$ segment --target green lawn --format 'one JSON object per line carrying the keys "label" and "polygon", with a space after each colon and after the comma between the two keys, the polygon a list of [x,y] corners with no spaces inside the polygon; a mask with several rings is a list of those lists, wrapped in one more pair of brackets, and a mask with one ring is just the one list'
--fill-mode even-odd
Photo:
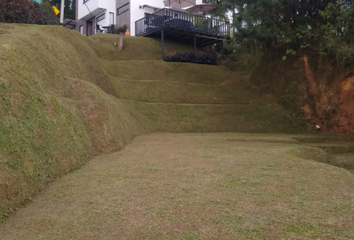
{"label": "green lawn", "polygon": [[217,134],[154,134],[138,137],[122,151],[97,157],[79,170],[66,176],[50,185],[48,189],[37,197],[26,207],[14,215],[4,224],[0,226],[0,239],[179,239],[349,239],[354,239],[354,226],[353,222],[354,210],[354,175],[347,170],[329,165],[297,157],[292,153],[305,146],[288,135],[266,134],[246,134],[221,133]]}

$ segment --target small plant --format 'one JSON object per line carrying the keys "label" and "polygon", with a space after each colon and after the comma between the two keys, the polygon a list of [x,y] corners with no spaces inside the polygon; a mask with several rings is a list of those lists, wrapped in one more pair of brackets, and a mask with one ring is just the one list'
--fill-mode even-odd
{"label": "small plant", "polygon": [[124,44],[124,37],[126,30],[127,32],[127,27],[125,24],[124,26],[118,27],[116,28],[114,32],[115,34],[119,34],[118,43],[117,45],[119,53],[121,51],[122,51]]}
{"label": "small plant", "polygon": [[117,27],[114,31],[115,34],[119,34],[123,33],[124,34],[127,30],[127,26],[125,25],[123,26]]}
{"label": "small plant", "polygon": [[285,61],[287,60],[287,56],[289,55],[293,56],[296,55],[297,52],[292,49],[288,49],[286,52],[286,55],[282,57],[282,60]]}
{"label": "small plant", "polygon": [[296,55],[296,51],[293,50],[293,49],[289,49],[286,51],[286,55]]}

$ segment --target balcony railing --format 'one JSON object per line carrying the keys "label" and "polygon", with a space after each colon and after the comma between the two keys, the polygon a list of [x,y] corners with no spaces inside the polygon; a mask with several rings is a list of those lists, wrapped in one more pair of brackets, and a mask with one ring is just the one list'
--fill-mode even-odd
{"label": "balcony railing", "polygon": [[218,37],[222,37],[230,35],[230,25],[223,21],[189,13],[170,9],[162,9],[152,14],[148,14],[143,18],[137,21],[136,22],[136,35],[141,36],[157,30],[162,29],[166,27],[177,28],[175,29],[185,30],[199,34],[203,34]]}

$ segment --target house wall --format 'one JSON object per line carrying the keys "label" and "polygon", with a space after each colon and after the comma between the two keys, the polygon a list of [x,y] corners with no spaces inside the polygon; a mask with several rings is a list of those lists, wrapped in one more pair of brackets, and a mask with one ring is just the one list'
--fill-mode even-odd
{"label": "house wall", "polygon": [[[93,17],[87,21],[86,22],[86,28],[85,26],[86,31],[86,35],[89,36],[94,35],[96,32],[96,26],[95,17]],[[89,24],[89,22],[92,22],[92,24]]]}
{"label": "house wall", "polygon": [[117,9],[126,4],[130,2],[130,0],[115,0],[116,2],[116,7],[115,11],[116,19],[116,25],[120,27],[126,25],[130,32],[130,21],[131,17],[130,10],[123,13],[119,15],[117,15]]}
{"label": "house wall", "polygon": [[89,13],[92,12],[96,9],[98,9],[100,0],[88,0],[84,5],[84,0],[78,0],[78,6],[77,4],[78,12],[78,19],[81,19],[91,14]]}
{"label": "house wall", "polygon": [[[80,25],[83,29],[82,33],[86,35],[91,31],[94,35],[96,32],[96,25],[98,24],[102,26],[108,26],[112,24],[116,24],[116,9],[115,0],[88,0],[85,4],[83,0],[76,0],[76,30],[80,32]],[[87,25],[87,21],[92,21],[92,30],[88,31]],[[104,13],[104,18],[98,21],[97,17],[103,15]],[[113,17],[110,21],[110,13],[113,13]]]}
{"label": "house wall", "polygon": [[153,9],[149,8],[147,8],[143,9],[143,5],[147,5],[160,8],[163,8],[164,6],[163,0],[131,0],[131,11],[130,9],[131,15],[131,21],[130,25],[131,25],[130,31],[132,36],[135,36],[135,22],[140,19],[145,17],[145,13],[153,13]]}
{"label": "house wall", "polygon": [[82,34],[86,35],[87,32],[86,31],[87,26],[86,25],[86,21],[78,20],[76,22],[76,27],[75,29],[80,32],[80,26],[84,27],[83,28]]}
{"label": "house wall", "polygon": [[[76,7],[76,19],[75,17],[76,23],[76,27],[75,29],[80,32],[80,26],[82,26],[83,30],[82,34],[86,35],[87,33],[87,28],[86,21],[82,20],[79,19],[79,8],[81,7]],[[76,6],[79,6],[79,4],[82,4],[82,0],[76,0]]]}
{"label": "house wall", "polygon": [[[135,22],[140,19],[145,17],[145,13],[149,13],[151,14],[155,11],[151,8],[143,8],[143,5],[147,5],[159,8],[163,8],[164,6],[163,0],[88,0],[85,7],[84,0],[76,0],[77,11],[76,15],[77,23],[76,29],[79,31],[80,26],[83,26],[84,31],[83,34],[87,34],[86,20],[93,18],[92,17],[96,20],[97,17],[104,13],[106,18],[98,22],[94,22],[94,27],[96,30],[96,24],[103,26],[110,26],[110,13],[114,13],[114,25],[119,26],[127,25],[128,28],[132,36],[135,36]],[[117,8],[118,8],[130,2],[130,7],[129,11],[127,11],[117,16]],[[196,4],[201,4],[203,0],[196,0]]]}
{"label": "house wall", "polygon": [[[104,9],[106,9],[104,13],[106,18],[96,23],[102,26],[109,26],[110,24],[110,18],[109,14],[110,12],[113,13],[113,24],[115,24],[116,8],[116,4],[114,0],[99,0],[99,8]],[[96,14],[95,17],[97,17],[101,15],[102,14]],[[88,0],[90,1],[92,0]]]}
{"label": "house wall", "polygon": [[[87,20],[76,20],[76,25],[75,30],[79,31],[80,32],[80,28],[82,25],[82,32],[81,32],[83,35],[87,35],[87,37],[89,32],[90,32],[94,34],[96,33],[96,27],[95,18],[92,18]],[[88,26],[87,22],[90,21],[92,21],[92,27],[91,31],[88,31]]]}
{"label": "house wall", "polygon": [[[112,24],[115,25],[116,21],[116,14],[113,9],[108,9],[103,13],[98,14],[95,16],[96,22],[96,24],[103,26],[108,26],[112,25]],[[111,24],[110,19],[110,13],[113,13],[113,23]],[[99,17],[104,14],[104,19],[100,20],[96,18]]]}
{"label": "house wall", "polygon": [[106,26],[110,25],[109,24],[109,12],[111,12],[115,14],[116,10],[115,5],[115,1],[113,0],[89,0],[85,3],[84,4],[84,0],[77,0],[77,19],[82,20],[87,20],[93,17],[97,17],[104,13],[105,13],[105,19],[103,20],[101,25]]}

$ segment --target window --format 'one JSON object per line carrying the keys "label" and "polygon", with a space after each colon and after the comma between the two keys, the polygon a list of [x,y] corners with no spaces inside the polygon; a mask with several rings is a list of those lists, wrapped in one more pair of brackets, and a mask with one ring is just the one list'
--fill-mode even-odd
{"label": "window", "polygon": [[102,14],[96,18],[96,23],[97,23],[105,19],[105,13]]}
{"label": "window", "polygon": [[128,3],[122,6],[117,9],[117,15],[119,15],[129,10],[130,8],[130,3]]}
{"label": "window", "polygon": [[84,34],[83,30],[83,26],[82,24],[79,28],[79,32],[82,34]]}
{"label": "window", "polygon": [[110,12],[109,15],[109,23],[110,25],[114,25],[114,17],[115,17],[113,12]]}

